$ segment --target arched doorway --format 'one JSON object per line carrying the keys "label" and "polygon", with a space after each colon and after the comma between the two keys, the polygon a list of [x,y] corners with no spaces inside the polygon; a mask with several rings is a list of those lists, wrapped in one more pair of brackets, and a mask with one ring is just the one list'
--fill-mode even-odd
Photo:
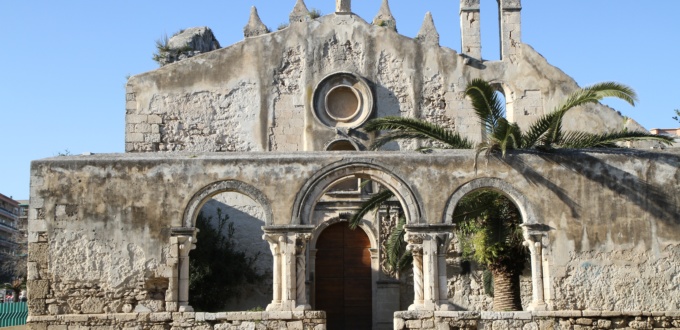
{"label": "arched doorway", "polygon": [[340,222],[330,226],[323,231],[319,237],[316,244],[315,283],[316,309],[327,311],[327,330],[362,329],[372,329],[372,289],[370,243],[369,237],[360,229],[353,230],[349,229],[347,222]]}

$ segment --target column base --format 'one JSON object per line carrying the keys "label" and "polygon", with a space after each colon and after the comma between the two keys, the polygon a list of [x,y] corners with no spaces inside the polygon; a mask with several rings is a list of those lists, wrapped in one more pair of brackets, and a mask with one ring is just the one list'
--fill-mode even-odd
{"label": "column base", "polygon": [[425,301],[421,303],[415,303],[409,306],[408,309],[410,311],[433,311],[438,310],[439,306],[435,303],[431,301]]}
{"label": "column base", "polygon": [[527,308],[528,311],[547,311],[547,304],[545,303],[531,303]]}
{"label": "column base", "polygon": [[194,310],[192,306],[188,305],[182,305],[181,307],[180,305],[178,311],[181,312],[194,312]]}
{"label": "column base", "polygon": [[285,300],[287,301],[273,302],[267,305],[266,310],[267,311],[289,311],[298,310],[296,304],[297,303],[293,300]]}

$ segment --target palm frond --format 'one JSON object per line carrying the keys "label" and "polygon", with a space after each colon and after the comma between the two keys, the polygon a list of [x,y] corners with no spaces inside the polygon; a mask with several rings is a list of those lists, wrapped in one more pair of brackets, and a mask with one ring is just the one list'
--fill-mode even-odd
{"label": "palm frond", "polygon": [[591,103],[596,103],[606,97],[615,97],[623,100],[634,106],[637,96],[633,89],[625,85],[614,82],[602,82],[576,91],[569,95],[566,100],[551,113],[530,126],[528,134],[524,136],[527,140],[523,142],[523,145],[530,147],[536,146],[540,141],[544,147],[550,148],[554,144],[559,144],[562,137],[562,119],[567,112],[575,107]]}
{"label": "palm frond", "polygon": [[367,122],[364,128],[367,132],[371,132],[383,130],[393,131],[378,138],[370,148],[376,149],[389,142],[401,139],[418,139],[438,141],[446,145],[451,148],[468,149],[472,148],[472,143],[458,133],[440,125],[435,124],[422,120],[411,118],[389,116],[387,117],[376,118]]}
{"label": "palm frond", "polygon": [[389,266],[393,271],[400,271],[408,264],[404,258],[411,253],[405,250],[405,246],[404,237],[406,232],[405,227],[406,217],[400,216],[397,224],[387,238],[385,255]]}
{"label": "palm frond", "polygon": [[394,197],[394,193],[388,189],[386,189],[373,195],[361,205],[361,209],[356,212],[352,214],[349,220],[349,225],[350,229],[356,229],[362,219],[363,219],[364,215],[378,208],[385,202],[391,198]]}
{"label": "palm frond", "polygon": [[635,141],[656,141],[668,145],[672,144],[674,140],[668,136],[656,135],[644,132],[636,131],[620,130],[620,131],[598,134],[576,131],[565,132],[563,138],[560,142],[559,146],[563,148],[573,148],[571,149],[589,148],[616,147],[616,142]]}
{"label": "palm frond", "polygon": [[607,97],[614,97],[622,100],[628,103],[632,106],[635,106],[635,102],[637,101],[637,95],[635,91],[630,87],[626,85],[615,82],[601,82],[585,88],[584,89],[595,92],[600,99]]}
{"label": "palm frond", "polygon": [[500,118],[504,118],[505,110],[503,102],[498,97],[494,88],[487,82],[481,79],[473,79],[468,85],[465,92],[466,96],[470,98],[473,108],[485,130],[486,134],[492,134],[498,125],[498,121]]}

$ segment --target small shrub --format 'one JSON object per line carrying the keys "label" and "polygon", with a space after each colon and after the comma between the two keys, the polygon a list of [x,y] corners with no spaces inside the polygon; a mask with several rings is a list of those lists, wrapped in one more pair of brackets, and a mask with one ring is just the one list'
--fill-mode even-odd
{"label": "small shrub", "polygon": [[322,16],[322,14],[319,9],[314,8],[313,7],[309,13],[309,17],[312,19],[316,19]]}

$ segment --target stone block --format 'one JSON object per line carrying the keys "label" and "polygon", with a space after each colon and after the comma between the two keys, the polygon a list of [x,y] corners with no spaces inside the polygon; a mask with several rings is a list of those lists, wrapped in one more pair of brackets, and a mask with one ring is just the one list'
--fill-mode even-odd
{"label": "stone block", "polygon": [[48,325],[47,328],[47,330],[68,330],[68,326],[66,325]]}
{"label": "stone block", "polygon": [[48,255],[48,243],[28,243],[28,253],[27,262],[36,262],[40,265],[47,265]]}
{"label": "stone block", "polygon": [[[139,123],[143,123],[147,122],[148,116],[146,115],[127,115],[126,118],[126,123],[136,124]],[[136,108],[136,104],[135,106],[134,110]]]}
{"label": "stone block", "polygon": [[170,321],[174,318],[173,317],[171,312],[162,312],[158,313],[151,313],[149,316],[149,320],[152,322],[165,322]]}
{"label": "stone block", "polygon": [[306,318],[315,319],[324,319],[326,318],[326,314],[325,311],[305,311],[305,316]]}
{"label": "stone block", "polygon": [[303,330],[303,322],[301,321],[293,321],[291,322],[287,322],[287,329],[290,330]]}
{"label": "stone block", "polygon": [[405,324],[408,329],[421,329],[422,327],[422,321],[420,320],[407,320],[406,319]]}
{"label": "stone block", "polygon": [[68,314],[70,315],[66,315],[60,316],[60,320],[61,320],[67,323],[85,323],[89,320],[87,315],[79,314]]}
{"label": "stone block", "polygon": [[611,320],[607,320],[601,319],[597,321],[597,327],[600,329],[607,329],[611,328],[612,323]]}
{"label": "stone block", "polygon": [[162,117],[158,115],[148,115],[147,119],[147,123],[152,124],[162,124]]}
{"label": "stone block", "polygon": [[28,294],[27,296],[29,300],[38,299],[45,299],[49,291],[49,280],[34,280],[32,281],[27,281]]}
{"label": "stone block", "polygon": [[132,133],[127,135],[126,142],[144,142],[144,134],[140,133]]}
{"label": "stone block", "polygon": [[394,330],[401,330],[405,328],[406,326],[406,322],[405,324],[404,319],[400,318],[395,318],[394,321]]}

